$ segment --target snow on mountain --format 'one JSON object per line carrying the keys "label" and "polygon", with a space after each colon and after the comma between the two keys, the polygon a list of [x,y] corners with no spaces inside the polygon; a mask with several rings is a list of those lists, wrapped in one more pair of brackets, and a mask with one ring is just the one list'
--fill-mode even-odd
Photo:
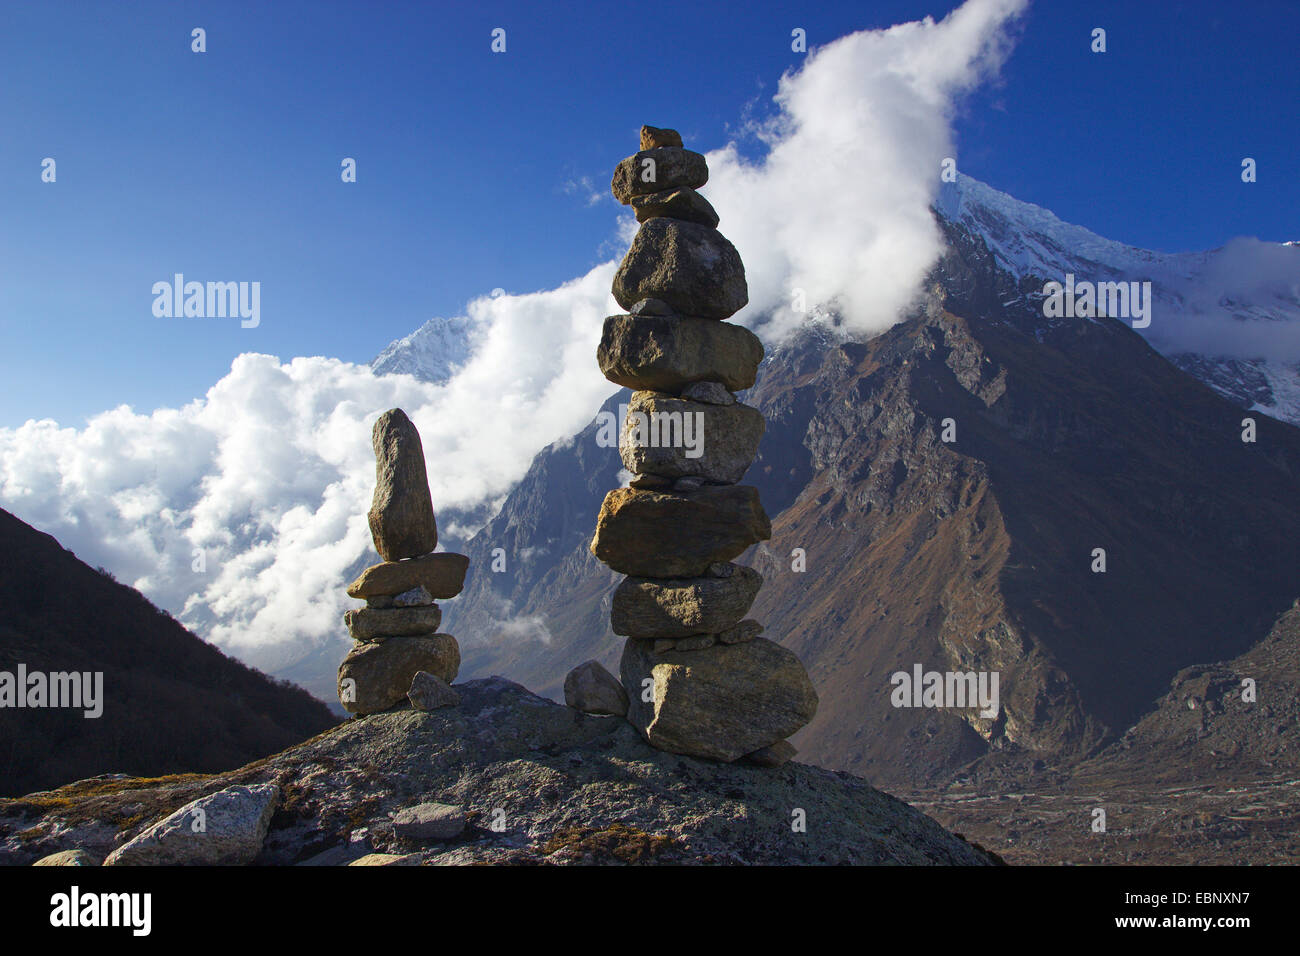
{"label": "snow on mountain", "polygon": [[1150,327],[1138,330],[1167,358],[1239,405],[1300,425],[1300,243],[1265,243],[1243,237],[1209,251],[1167,253],[1142,249],[1096,235],[1084,227],[1066,223],[1050,211],[1016,199],[970,177],[960,174],[956,183],[944,183],[934,206],[944,218],[982,237],[999,267],[1017,277],[1065,282],[1067,274],[1088,282],[1151,281],[1153,298]]}
{"label": "snow on mountain", "polygon": [[378,374],[409,374],[422,381],[437,384],[447,381],[468,359],[472,351],[469,319],[464,316],[449,318],[433,318],[410,334],[391,343],[371,362],[371,368]]}
{"label": "snow on mountain", "polygon": [[[955,183],[943,183],[934,206],[940,216],[982,238],[998,266],[1018,279],[1065,282],[1067,274],[1085,282],[1152,282],[1151,324],[1139,332],[1169,360],[1239,405],[1300,426],[1300,242],[1273,243],[1237,238],[1214,250],[1171,253],[1142,249],[1097,235],[1086,228],[1065,222],[1047,209],[1017,199],[961,173]],[[377,373],[405,373],[429,383],[445,383],[473,352],[472,322],[464,316],[432,319],[414,332],[389,344],[370,364]]]}

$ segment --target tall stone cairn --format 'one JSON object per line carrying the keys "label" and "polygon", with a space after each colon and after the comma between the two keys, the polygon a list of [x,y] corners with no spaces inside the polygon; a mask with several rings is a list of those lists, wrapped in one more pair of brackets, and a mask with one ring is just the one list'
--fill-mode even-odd
{"label": "tall stone cairn", "polygon": [[764,350],[758,338],[746,328],[724,321],[748,303],[744,266],[735,248],[716,228],[720,219],[709,202],[696,191],[709,177],[704,155],[685,149],[677,131],[646,126],[641,129],[641,150],[617,165],[611,187],[617,200],[632,207],[641,226],[613,281],[613,296],[628,313],[606,318],[596,358],[608,380],[634,390],[620,435],[620,457],[634,477],[628,486],[606,494],[590,550],[613,570],[628,575],[613,593],[611,621],[614,632],[626,638],[619,675],[628,700],[627,718],[655,748],[725,762],[741,759],[775,767],[796,753],[786,738],[812,720],[819,700],[804,667],[792,652],[760,636],[764,627],[746,616],[763,582],[759,572],[730,562],[751,546],[770,537],[770,525],[755,488],[738,484],[756,455],[765,424],[759,410],[739,402],[734,393],[752,387]]}
{"label": "tall stone cairn", "polygon": [[373,427],[372,442],[376,460],[376,486],[368,520],[376,550],[384,560],[366,569],[347,589],[348,596],[366,601],[366,606],[345,612],[344,621],[355,644],[340,666],[338,676],[339,700],[350,713],[367,714],[387,710],[408,700],[420,710],[455,703],[458,695],[449,688],[460,667],[460,651],[455,637],[438,632],[442,614],[435,601],[454,597],[461,592],[469,561],[467,555],[435,552],[438,538],[421,441],[414,424],[400,408],[382,413]]}

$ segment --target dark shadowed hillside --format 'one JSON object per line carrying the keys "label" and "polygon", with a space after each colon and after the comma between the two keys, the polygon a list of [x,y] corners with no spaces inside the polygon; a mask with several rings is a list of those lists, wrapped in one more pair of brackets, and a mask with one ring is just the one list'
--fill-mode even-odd
{"label": "dark shadowed hillside", "polygon": [[20,663],[30,672],[103,672],[103,713],[99,718],[87,719],[81,710],[0,708],[0,794],[17,795],[108,772],[153,775],[182,771],[223,771],[285,748],[338,723],[322,703],[295,686],[274,681],[204,643],[138,593],[87,566],[54,540],[0,509],[0,671],[14,672]]}

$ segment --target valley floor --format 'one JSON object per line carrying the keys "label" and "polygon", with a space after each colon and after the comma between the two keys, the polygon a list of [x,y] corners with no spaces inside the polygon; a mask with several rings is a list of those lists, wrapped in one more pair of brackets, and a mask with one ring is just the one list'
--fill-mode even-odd
{"label": "valley floor", "polygon": [[[982,793],[969,784],[956,784],[941,790],[898,795],[951,830],[999,855],[1010,864],[1067,865],[1267,865],[1300,863],[1300,777],[1290,772],[1271,778],[1185,785],[1147,784],[1095,775],[1080,776],[1065,787],[1034,788],[1023,792]],[[1093,832],[1096,809],[1105,809],[1105,832]]]}

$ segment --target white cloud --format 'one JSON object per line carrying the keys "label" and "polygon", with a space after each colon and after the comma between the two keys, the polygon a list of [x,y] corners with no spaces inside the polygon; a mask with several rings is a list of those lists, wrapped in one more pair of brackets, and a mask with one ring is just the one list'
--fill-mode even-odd
{"label": "white cloud", "polygon": [[722,218],[721,226],[745,260],[751,301],[741,320],[776,312],[760,330],[765,340],[777,341],[804,318],[791,309],[792,289],[803,289],[809,306],[835,304],[852,331],[871,333],[888,328],[911,302],[924,275],[941,252],[941,236],[928,209],[937,193],[941,160],[956,155],[949,126],[958,98],[999,67],[1008,49],[1007,22],[1025,6],[1024,0],[972,0],[937,24],[930,19],[844,37],[815,51],[799,72],[782,77],[775,99],[780,111],[756,130],[771,149],[759,164],[747,165],[733,146],[709,155],[711,181],[704,189]]}
{"label": "white cloud", "polygon": [[[95,417],[80,431],[43,420],[0,431],[0,504],[150,596],[215,643],[266,669],[284,668],[342,634],[345,577],[370,547],[365,515],[374,481],[369,425],[387,407],[404,407],[422,433],[435,508],[464,507],[498,499],[520,478],[537,449],[579,430],[614,388],[600,376],[593,357],[602,319],[617,310],[608,289],[617,263],[611,260],[553,290],[525,295],[486,295],[467,305],[476,351],[448,382],[436,386],[330,359],[242,355],[204,397],[184,407],[141,414],[123,406]],[[1004,28],[1024,0],[971,0],[941,22],[926,21],[846,37],[811,53],[800,71],[782,78],[776,98],[777,114],[757,131],[770,149],[757,164],[743,163],[733,145],[709,154],[712,177],[706,189],[747,266],[752,304],[736,318],[747,323],[781,309],[761,331],[770,343],[792,327],[788,290],[805,288],[810,304],[836,301],[855,330],[880,330],[892,323],[941,249],[929,212],[942,157],[953,154],[949,124],[957,97],[998,66],[1006,47]],[[547,639],[539,621],[519,619],[520,638]],[[625,211],[617,225],[625,246],[636,225]],[[192,571],[195,547],[205,552],[206,572]]]}

